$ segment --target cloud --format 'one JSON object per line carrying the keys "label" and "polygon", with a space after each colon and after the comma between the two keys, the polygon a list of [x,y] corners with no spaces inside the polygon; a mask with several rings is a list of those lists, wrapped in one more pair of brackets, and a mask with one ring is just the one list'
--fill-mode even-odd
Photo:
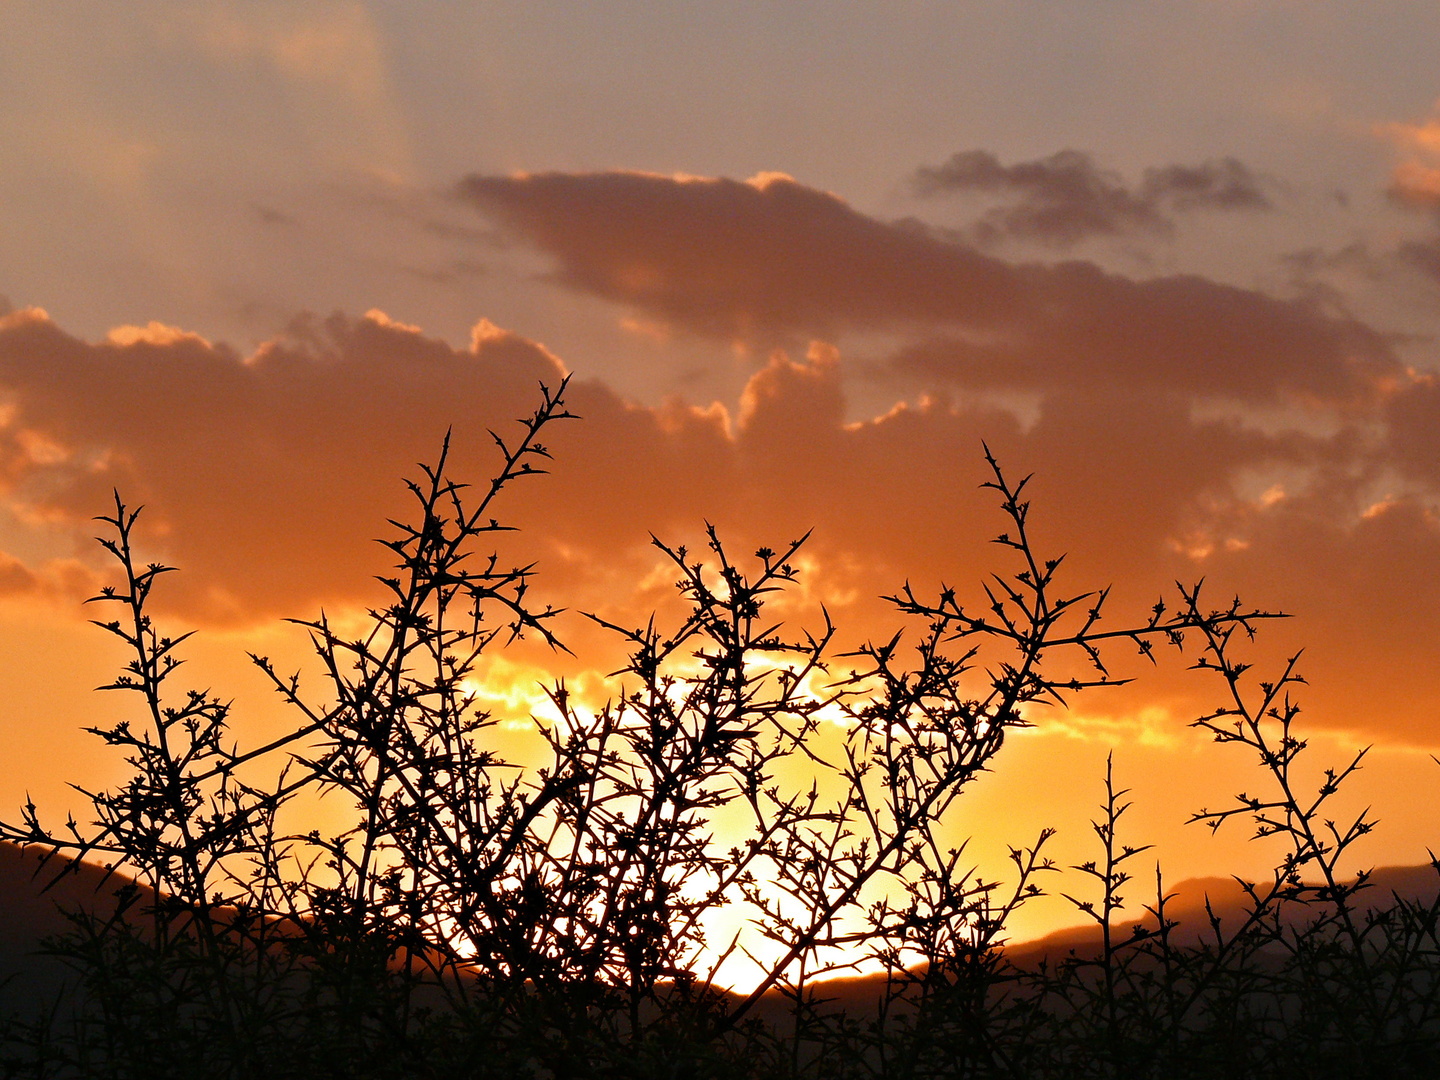
{"label": "cloud", "polygon": [[1259,178],[1237,159],[1227,158],[1192,166],[1176,165],[1147,168],[1140,191],[1143,198],[1156,203],[1167,203],[1177,210],[1206,209],[1243,210],[1272,210],[1273,205],[1265,193]]}
{"label": "cloud", "polygon": [[[1375,125],[1372,134],[1396,146],[1401,157],[1392,168],[1387,195],[1393,204],[1424,214],[1433,223],[1440,222],[1440,102],[1433,115],[1418,122],[1393,122]],[[1440,283],[1440,237],[1432,233],[1418,237],[1403,237],[1381,255],[1372,255],[1362,241],[1352,241],[1343,251],[1331,256],[1308,252],[1304,263],[1296,263],[1302,271],[1345,265],[1375,277],[1394,267]]]}
{"label": "cloud", "polygon": [[990,211],[978,224],[978,234],[989,241],[1008,236],[1040,240],[1064,247],[1090,235],[1112,235],[1138,231],[1167,233],[1172,225],[1154,203],[1131,192],[1115,173],[1097,169],[1087,154],[1068,149],[1041,160],[1004,167],[994,154],[981,150],[956,153],[941,166],[920,168],[914,176],[914,188],[921,194],[976,192],[1015,196],[1016,204]]}
{"label": "cloud", "polygon": [[1378,376],[1397,369],[1386,341],[1360,324],[1329,318],[1307,301],[1276,301],[1257,292],[1225,286],[1196,277],[1176,277],[1134,282],[1076,263],[1055,273],[1053,305],[1037,314],[1030,332],[978,343],[942,337],[901,351],[894,361],[900,370],[916,371],[957,384],[1031,389],[1069,387],[1103,390],[1125,386],[1202,398],[1220,397],[1255,404],[1299,401],[1340,405],[1372,398]]}
{"label": "cloud", "polygon": [[1403,203],[1419,207],[1433,209],[1440,208],[1440,167],[1434,167],[1411,161],[1397,166],[1392,176],[1391,194],[1394,198]]}
{"label": "cloud", "polygon": [[[459,186],[459,195],[555,260],[554,281],[701,335],[753,341],[834,336],[849,331],[896,331],[932,343],[922,355],[907,352],[902,363],[948,379],[1018,387],[1126,380],[1260,403],[1299,399],[1337,403],[1372,397],[1376,380],[1398,369],[1385,337],[1354,320],[1330,316],[1306,300],[1282,300],[1189,275],[1134,281],[1081,261],[1049,266],[1010,263],[910,222],[886,223],[861,214],[836,197],[775,176],[745,182],[626,173],[551,174],[470,177]],[[1155,183],[1178,190],[1186,184],[1172,177]]]}
{"label": "cloud", "polygon": [[608,172],[584,174],[555,173],[468,177],[457,188],[460,197],[557,259],[556,280],[571,288],[635,306],[704,333],[727,338],[774,330],[820,333],[849,327],[872,328],[957,318],[982,325],[999,325],[1019,318],[1034,307],[1030,283],[988,255],[936,238],[920,225],[889,225],[859,214],[838,197],[772,174],[745,181]]}
{"label": "cloud", "polygon": [[[1402,449],[1422,389],[1382,333],[1309,300],[1285,300],[1189,275],[1133,280],[1080,261],[1043,266],[1007,262],[910,222],[887,223],[862,215],[836,197],[777,177],[745,183],[632,174],[548,174],[470,178],[461,196],[554,260],[553,280],[690,333],[753,340],[888,330],[901,342],[894,354],[869,367],[871,396],[902,385],[923,396],[858,426],[841,421],[848,367],[823,348],[802,363],[781,354],[754,375],[722,469],[738,486],[718,500],[728,512],[739,498],[746,522],[774,522],[780,533],[812,525],[860,570],[850,584],[863,597],[889,573],[962,579],[988,556],[966,542],[990,508],[972,494],[974,449],[982,436],[1009,462],[1038,473],[1036,501],[1056,514],[1076,566],[1106,578],[1120,565],[1129,584],[1207,575],[1264,603],[1295,609],[1322,665],[1319,684],[1344,688],[1319,708],[1327,722],[1377,730],[1389,723],[1374,710],[1409,716],[1421,731],[1440,731],[1440,718],[1424,709],[1440,682],[1377,681],[1349,656],[1384,667],[1382,644],[1397,634],[1422,645],[1440,633],[1440,616],[1407,598],[1387,551],[1402,552],[1415,574],[1440,573],[1440,530],[1425,500],[1436,496],[1435,482],[1414,474],[1427,444]],[[1403,494],[1365,518],[1403,468],[1430,494]],[[985,403],[1010,391],[1031,395],[1033,420]],[[1190,177],[1152,172],[1151,190],[1178,201]],[[1395,609],[1408,612],[1405,630],[1392,620]],[[1200,185],[1219,200],[1223,183]]]}
{"label": "cloud", "polygon": [[255,202],[251,202],[249,206],[256,219],[265,226],[293,228],[299,225],[298,220],[292,215],[270,206]]}
{"label": "cloud", "polygon": [[239,6],[224,2],[210,5],[190,15],[195,40],[208,55],[230,64],[262,63],[292,79],[328,84],[367,104],[382,104],[387,78],[381,35],[363,5],[346,2],[323,2],[306,11],[271,3],[255,3]]}
{"label": "cloud", "polygon": [[[1033,471],[1037,536],[1045,552],[1066,552],[1076,588],[1115,581],[1117,611],[1142,612],[1166,583],[1206,576],[1220,589],[1303,616],[1286,647],[1311,642],[1323,722],[1405,740],[1440,736],[1440,681],[1419,655],[1440,635],[1440,536],[1434,383],[1402,366],[1384,334],[1318,306],[1186,275],[1133,280],[1079,260],[1044,266],[1011,262],[912,222],[881,222],[832,195],[775,175],[740,181],[628,173],[550,174],[468,178],[459,198],[550,259],[552,281],[605,302],[665,343],[680,335],[747,343],[761,358],[733,399],[636,403],[595,379],[575,382],[568,403],[583,419],[553,433],[554,473],[518,488],[501,513],[520,528],[515,548],[541,568],[536,594],[628,624],[665,600],[670,576],[649,545],[650,533],[703,551],[702,522],[712,521],[737,553],[782,545],[813,527],[804,597],[826,601],[853,639],[893,626],[882,596],[902,583],[971,585],[998,564],[988,538],[1001,528],[979,452],[982,438],[1016,476]],[[484,480],[496,461],[485,432],[533,409],[538,381],[558,382],[565,364],[538,343],[483,321],[461,348],[383,314],[307,316],[248,354],[164,323],[115,328],[99,342],[78,339],[32,308],[0,318],[0,512],[32,534],[0,567],[0,589],[31,598],[47,573],[39,538],[69,537],[74,547],[45,557],[83,559],[112,487],[147,506],[143,536],[156,556],[184,568],[165,595],[190,618],[239,625],[367,602],[386,557],[370,540],[408,508],[398,479],[434,457],[444,430],[455,428],[455,465],[463,479]],[[1128,708],[1190,709],[1196,698],[1171,680],[1116,697]],[[577,618],[567,629],[580,652],[597,631]],[[1156,179],[1177,200],[1188,179]]]}
{"label": "cloud", "polygon": [[1396,165],[1391,176],[1390,196],[1399,203],[1425,209],[1440,209],[1440,103],[1436,103],[1436,115],[1418,123],[1396,122],[1378,125],[1374,133],[1400,147],[1408,156]]}
{"label": "cloud", "polygon": [[20,597],[39,597],[68,604],[78,604],[97,594],[105,580],[91,567],[77,559],[46,559],[33,569],[20,559],[7,552],[0,552],[0,599]]}
{"label": "cloud", "polygon": [[1171,165],[1147,169],[1139,188],[1130,188],[1117,173],[1097,167],[1088,154],[1067,149],[1042,159],[1005,166],[994,154],[983,150],[958,152],[941,165],[919,168],[911,181],[918,194],[980,193],[1006,198],[1009,204],[988,210],[969,231],[981,243],[1009,238],[1030,239],[1062,248],[1092,236],[1117,236],[1138,233],[1169,235],[1175,223],[1168,212],[1200,209],[1267,210],[1272,208],[1257,177],[1233,157],[1197,165]]}
{"label": "cloud", "polygon": [[133,503],[146,502],[149,534],[163,541],[167,558],[193,571],[178,585],[188,605],[214,618],[253,616],[256,612],[298,614],[323,597],[345,595],[377,569],[369,541],[386,514],[402,511],[397,478],[435,455],[448,424],[464,421],[468,434],[462,445],[473,455],[487,425],[499,428],[532,409],[537,381],[558,382],[559,363],[536,345],[503,333],[480,335],[471,349],[457,350],[381,317],[305,319],[249,356],[162,325],[116,328],[102,343],[86,343],[63,332],[41,312],[30,308],[0,320],[0,377],[9,407],[9,422],[0,433],[0,468],[7,502],[31,518],[70,523],[88,533],[90,517],[104,510],[112,487]]}
{"label": "cloud", "polygon": [[1440,488],[1440,376],[1430,374],[1415,377],[1387,403],[1386,417],[1393,460],[1407,473],[1434,488]]}
{"label": "cloud", "polygon": [[[1434,386],[1412,377],[1380,409],[1329,435],[1263,431],[1235,417],[1201,417],[1184,394],[1063,377],[1060,366],[1035,368],[1040,405],[1031,425],[971,394],[968,379],[858,422],[848,419],[846,359],[834,346],[816,342],[801,356],[777,350],[751,377],[734,414],[718,403],[635,405],[594,380],[573,385],[569,405],[585,418],[554,430],[554,473],[518,487],[500,515],[521,527],[514,549],[539,564],[538,596],[628,623],[667,601],[669,576],[649,545],[650,533],[703,550],[701,523],[712,520],[738,557],[764,543],[774,548],[812,528],[803,597],[828,602],[851,642],[894,626],[882,596],[908,578],[923,590],[947,581],[969,591],[1004,555],[985,541],[1001,527],[979,452],[983,438],[1016,476],[1033,471],[1034,529],[1044,552],[1068,552],[1067,580],[1077,587],[1115,582],[1115,616],[1141,613],[1167,582],[1208,576],[1218,589],[1304,616],[1287,644],[1313,644],[1310,676],[1327,694],[1315,710],[1323,722],[1405,740],[1439,736],[1440,679],[1419,655],[1440,633],[1440,524],[1415,490],[1433,491]],[[0,321],[0,389],[8,405],[0,435],[0,507],[41,536],[69,535],[82,559],[112,486],[146,506],[141,553],[182,567],[163,593],[169,606],[205,623],[246,624],[374,600],[372,576],[388,568],[384,551],[369,541],[408,506],[397,478],[434,456],[444,429],[454,424],[457,475],[482,481],[495,465],[485,427],[505,428],[535,405],[537,381],[557,382],[563,365],[536,343],[482,321],[468,347],[456,348],[385,316],[306,318],[249,355],[166,326],[120,329],[94,344],[70,336],[33,308]],[[0,590],[13,597],[79,597],[62,573],[93,583],[103,564],[12,556],[0,562]],[[1210,703],[1166,679],[1113,698],[1117,716],[1155,705],[1182,710]],[[565,629],[581,656],[598,631],[576,618]],[[1382,487],[1405,468],[1411,487]]]}
{"label": "cloud", "polygon": [[1398,256],[1405,265],[1440,284],[1440,235],[1422,240],[1411,240],[1402,242],[1397,249]]}
{"label": "cloud", "polygon": [[10,596],[33,592],[37,587],[37,577],[22,562],[8,553],[0,552],[0,596]]}
{"label": "cloud", "polygon": [[[188,5],[148,18],[148,29],[161,44],[181,57],[188,75],[202,65],[189,85],[203,93],[211,86],[226,87],[204,113],[212,116],[208,127],[229,132],[226,148],[215,144],[217,153],[233,152],[233,146],[255,147],[242,133],[265,115],[271,128],[283,128],[287,175],[296,175],[296,151],[332,168],[393,179],[411,178],[415,171],[406,114],[395,79],[384,29],[368,5],[351,0],[312,0],[303,4],[258,0],[212,0],[207,4]],[[232,105],[226,92],[246,102],[246,111],[226,116]],[[247,161],[243,168],[254,169],[257,163]],[[267,146],[277,137],[272,129]]]}

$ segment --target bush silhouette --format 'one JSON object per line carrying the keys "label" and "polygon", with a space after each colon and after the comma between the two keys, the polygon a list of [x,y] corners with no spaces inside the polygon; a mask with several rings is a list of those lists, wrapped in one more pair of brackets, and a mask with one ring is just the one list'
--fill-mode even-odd
{"label": "bush silhouette", "polygon": [[[1107,591],[1061,592],[1061,561],[1033,550],[1023,489],[988,458],[1006,530],[996,542],[1013,565],[989,579],[973,609],[945,585],[928,595],[906,584],[891,598],[895,631],[849,655],[833,656],[834,624],[799,631],[770,620],[767,603],[795,583],[802,538],[735,560],[712,528],[702,554],[655,541],[672,568],[683,616],[633,629],[596,619],[629,653],[612,699],[592,714],[558,681],[547,690],[559,721],[541,726],[546,764],[524,769],[502,758],[470,687],[481,655],[523,635],[562,650],[554,610],[531,602],[532,565],[509,565],[492,552],[500,494],[545,469],[545,429],[568,418],[563,386],[548,389],[514,441],[495,436],[503,463],[489,484],[473,490],[450,476],[446,449],[410,488],[414,517],[393,524],[385,602],[352,639],[321,616],[305,626],[326,679],[320,691],[254,657],[296,719],[288,734],[252,749],[234,745],[223,700],[175,686],[181,645],[152,624],[149,599],[170,568],[138,565],[131,546],[138,515],[117,497],[105,539],[123,580],[96,598],[132,659],[111,686],[142,706],[94,733],[124,754],[130,776],[113,790],[88,793],[95,823],[51,828],[30,804],[2,836],[46,853],[52,879],[90,858],[114,867],[113,896],[68,912],[70,930],[48,946],[75,970],[73,990],[50,1014],[13,1020],[6,1032],[7,1069],[30,1076],[1254,1076],[1426,1074],[1437,1038],[1436,906],[1402,898],[1369,908],[1339,860],[1372,824],[1330,825],[1325,808],[1359,758],[1307,794],[1298,787],[1294,660],[1273,682],[1255,681],[1235,651],[1272,614],[1233,603],[1206,608],[1197,585],[1134,626],[1100,628]],[[1261,761],[1272,788],[1196,818],[1218,828],[1236,816],[1290,844],[1271,881],[1247,885],[1248,912],[1228,925],[1213,910],[1197,944],[1179,942],[1159,874],[1149,922],[1122,931],[1116,914],[1139,847],[1119,840],[1124,795],[1107,770],[1098,859],[1074,868],[1099,894],[1071,899],[1099,928],[1099,947],[1018,967],[1003,950],[1005,923],[1056,868],[1043,854],[1049,831],[1012,856],[1016,879],[1006,888],[974,878],[942,828],[955,801],[992,763],[1026,706],[1113,684],[1105,653],[1116,646],[1189,648],[1222,682],[1228,701],[1196,724]],[[755,988],[738,994],[721,983],[720,965],[741,943],[707,939],[707,916],[737,903],[776,949]],[[288,831],[292,801],[322,791],[356,808],[352,822],[336,834]],[[841,1007],[822,978],[863,957],[885,972],[862,1007]],[[729,809],[723,843],[714,818]]]}

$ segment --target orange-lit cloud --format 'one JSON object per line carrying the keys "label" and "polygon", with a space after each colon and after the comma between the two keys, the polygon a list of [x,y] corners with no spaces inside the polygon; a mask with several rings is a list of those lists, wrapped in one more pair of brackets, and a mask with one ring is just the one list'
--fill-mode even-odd
{"label": "orange-lit cloud", "polygon": [[[1389,195],[1396,203],[1428,214],[1440,220],[1440,185],[1440,104],[1437,113],[1426,120],[1415,123],[1391,123],[1377,126],[1376,134],[1396,144],[1405,156],[1392,170]],[[1440,282],[1440,236],[1433,235],[1416,239],[1404,239],[1397,247],[1398,258],[1405,265],[1434,281]]]}
{"label": "orange-lit cloud", "polygon": [[245,617],[283,605],[291,615],[328,596],[343,595],[376,569],[369,542],[383,520],[377,512],[398,512],[396,476],[435,456],[448,424],[464,427],[461,446],[473,453],[487,425],[500,427],[530,409],[537,381],[558,382],[559,362],[535,345],[499,333],[477,338],[475,348],[457,351],[383,318],[303,320],[249,356],[166,327],[122,328],[97,345],[70,337],[39,311],[13,313],[0,322],[0,373],[12,415],[0,438],[6,500],[17,513],[67,520],[87,534],[92,516],[105,510],[113,487],[133,503],[148,502],[147,532],[163,538],[167,557],[189,569],[190,604],[215,616]]}
{"label": "orange-lit cloud", "polygon": [[1398,166],[1393,175],[1393,193],[1402,200],[1419,206],[1432,207],[1440,207],[1440,168],[1425,165],[1411,161]]}
{"label": "orange-lit cloud", "polygon": [[1396,166],[1392,176],[1391,195],[1399,201],[1422,207],[1440,208],[1440,113],[1426,120],[1416,123],[1388,123],[1377,127],[1378,134],[1393,141],[1410,155]]}
{"label": "orange-lit cloud", "polygon": [[[1084,264],[1014,265],[911,226],[882,223],[784,177],[748,182],[609,174],[472,179],[465,194],[555,259],[557,279],[684,333],[773,339],[736,401],[637,403],[581,373],[568,402],[584,419],[554,432],[555,467],[504,506],[547,599],[628,623],[667,601],[669,577],[648,538],[694,543],[711,520],[739,553],[782,544],[813,528],[804,598],[826,601],[853,639],[893,629],[882,595],[902,584],[966,586],[997,567],[996,516],[979,450],[983,438],[1015,475],[1033,471],[1038,539],[1050,551],[1069,551],[1076,587],[1115,582],[1117,610],[1142,611],[1169,582],[1207,577],[1218,590],[1301,615],[1274,640],[1311,646],[1308,673],[1325,692],[1315,711],[1326,724],[1415,743],[1440,737],[1440,681],[1429,653],[1440,634],[1440,445],[1436,382],[1399,364],[1383,335],[1352,319],[1192,276],[1133,281]],[[17,538],[2,571],[10,593],[33,595],[49,559],[87,557],[92,515],[105,511],[112,486],[147,504],[146,544],[185,570],[167,594],[189,617],[238,624],[364,602],[384,552],[369,542],[407,503],[397,479],[434,457],[445,429],[454,427],[459,475],[482,480],[495,463],[486,433],[531,410],[539,381],[558,382],[565,364],[540,345],[482,319],[467,347],[454,347],[384,313],[302,319],[249,354],[158,323],[84,342],[32,309],[0,321],[0,506]],[[1168,680],[1114,696],[1116,710],[1189,709]],[[846,331],[884,329],[894,347],[846,342]],[[37,553],[57,536],[69,536],[70,549]],[[1005,403],[1008,392],[1028,394],[1025,410]],[[579,619],[568,633],[596,633]]]}
{"label": "orange-lit cloud", "polygon": [[[984,437],[1014,472],[1035,471],[1036,528],[1043,546],[1071,551],[1077,585],[1116,581],[1119,605],[1140,608],[1170,581],[1207,575],[1218,587],[1305,617],[1282,637],[1312,644],[1311,676],[1327,688],[1322,720],[1404,740],[1440,736],[1430,644],[1440,635],[1440,528],[1418,484],[1427,451],[1410,433],[1434,408],[1432,387],[1418,382],[1394,399],[1390,442],[1366,441],[1348,427],[1335,435],[1261,431],[1236,419],[1197,419],[1178,395],[1074,389],[1048,397],[1031,427],[999,408],[934,397],[859,423],[846,420],[843,357],[819,344],[804,359],[778,354],[753,377],[733,422],[722,407],[635,406],[594,381],[576,384],[569,401],[584,419],[554,433],[555,475],[536,480],[507,505],[548,598],[630,621],[667,600],[669,579],[648,547],[649,532],[684,543],[712,519],[740,553],[814,529],[807,594],[828,602],[854,638],[892,625],[880,596],[909,578],[922,588],[946,580],[964,587],[998,564],[986,541],[998,525],[978,451]],[[380,316],[305,321],[248,357],[182,334],[155,341],[84,343],[33,313],[10,318],[0,332],[0,376],[14,412],[4,434],[5,506],[72,530],[80,552],[113,484],[149,506],[144,542],[185,569],[167,594],[193,617],[233,622],[312,613],[319,604],[362,602],[384,554],[367,540],[405,506],[396,476],[433,457],[445,426],[455,425],[460,475],[479,480],[492,465],[483,432],[531,409],[538,380],[557,381],[561,364],[537,345],[483,323],[471,348],[457,349]],[[1271,482],[1246,491],[1247,478],[1283,469],[1298,477],[1282,499],[1265,497]],[[3,572],[11,591],[27,591],[45,568],[11,559]],[[1390,493],[1383,513],[1363,514],[1379,501],[1376,485],[1408,468],[1416,479]],[[59,457],[26,450],[22,430],[68,449]],[[1149,684],[1122,708],[1153,708]]]}

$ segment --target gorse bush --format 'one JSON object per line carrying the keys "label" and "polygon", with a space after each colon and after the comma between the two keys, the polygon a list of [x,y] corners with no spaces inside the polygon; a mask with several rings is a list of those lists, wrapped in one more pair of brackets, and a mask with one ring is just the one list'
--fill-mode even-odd
{"label": "gorse bush", "polygon": [[[1204,606],[1197,586],[1130,627],[1102,624],[1106,592],[1062,592],[1059,559],[1038,555],[1028,535],[1029,503],[990,458],[1009,568],[985,582],[981,606],[905,586],[891,598],[896,630],[850,655],[833,655],[834,624],[796,631],[771,620],[766,604],[795,583],[802,538],[736,560],[712,529],[703,553],[655,543],[672,568],[682,615],[633,628],[596,619],[629,653],[610,702],[590,712],[558,681],[547,690],[557,719],[540,724],[546,763],[527,769],[503,759],[472,689],[481,656],[523,635],[562,650],[554,610],[531,601],[532,565],[511,565],[493,553],[501,493],[545,469],[545,429],[568,418],[561,386],[543,396],[487,486],[471,489],[450,476],[446,452],[412,484],[413,518],[393,525],[385,603],[352,638],[322,616],[306,624],[325,678],[319,691],[254,656],[296,720],[288,733],[260,747],[237,747],[221,699],[175,687],[180,645],[153,625],[149,599],[169,567],[139,564],[131,547],[138,514],[117,498],[103,543],[120,565],[122,582],[96,598],[132,660],[110,687],[142,705],[94,733],[124,754],[130,777],[114,790],[89,793],[94,822],[51,828],[31,804],[2,836],[53,854],[52,877],[86,858],[115,867],[115,897],[69,914],[71,931],[48,946],[74,967],[74,992],[41,1018],[14,1019],[5,1035],[9,1071],[34,1076],[874,1076],[1274,1076],[1424,1074],[1437,1034],[1436,907],[1406,900],[1367,908],[1339,861],[1371,824],[1331,825],[1326,807],[1359,758],[1308,793],[1298,787],[1294,661],[1272,682],[1254,681],[1233,648],[1271,614],[1240,605]],[[949,808],[990,765],[1028,706],[1111,684],[1108,649],[1188,649],[1223,682],[1228,702],[1196,723],[1264,764],[1271,788],[1196,818],[1218,828],[1237,816],[1289,845],[1271,881],[1248,885],[1249,914],[1235,926],[1213,916],[1197,944],[1180,945],[1158,876],[1149,925],[1121,931],[1117,914],[1138,848],[1120,842],[1124,797],[1107,773],[1099,858],[1074,869],[1097,891],[1072,900],[1101,930],[1098,949],[1018,968],[1000,947],[1010,914],[1042,889],[1048,831],[1012,854],[1015,880],[1005,888],[974,877],[945,829]],[[732,993],[717,974],[741,941],[708,939],[709,916],[734,904],[775,947],[753,991]],[[886,971],[864,1008],[840,1009],[817,978],[864,958]],[[293,831],[290,802],[319,792],[355,808],[350,825],[332,834]]]}

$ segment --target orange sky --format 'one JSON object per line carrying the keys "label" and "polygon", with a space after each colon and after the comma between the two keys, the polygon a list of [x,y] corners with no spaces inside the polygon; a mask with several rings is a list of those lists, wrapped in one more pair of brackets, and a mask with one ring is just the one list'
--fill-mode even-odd
{"label": "orange sky", "polygon": [[[537,3],[466,19],[375,4],[139,6],[124,26],[59,12],[23,15],[25,83],[0,106],[0,138],[16,150],[0,189],[7,257],[0,281],[0,670],[6,687],[0,799],[13,808],[30,789],[57,813],[68,804],[63,782],[114,775],[77,729],[114,704],[91,694],[116,658],[79,604],[109,573],[90,537],[113,488],[144,504],[147,551],[180,567],[162,601],[177,628],[197,627],[193,677],[236,699],[242,736],[284,722],[242,654],[249,648],[302,661],[304,643],[277,620],[359,610],[385,560],[372,539],[405,503],[400,482],[453,425],[461,474],[482,480],[495,461],[485,431],[531,411],[537,386],[571,372],[573,422],[550,438],[557,466],[506,504],[547,601],[630,624],[667,600],[650,534],[693,545],[710,520],[739,552],[813,531],[790,619],[812,619],[823,600],[851,645],[894,623],[882,596],[906,582],[971,590],[998,561],[982,439],[1014,477],[1033,472],[1036,534],[1082,588],[1113,583],[1114,618],[1141,612],[1179,579],[1296,616],[1265,630],[1256,655],[1270,661],[1304,646],[1305,709],[1318,764],[1376,745],[1353,794],[1383,821],[1360,862],[1418,862],[1435,839],[1440,711],[1440,152],[1435,15],[1426,5],[1379,4],[1359,27],[1341,4],[1193,3],[1136,13],[1129,35],[1193,35],[1190,54],[1117,36],[1115,15],[1027,33],[1020,5],[977,5],[938,34],[930,9],[823,21],[760,6],[726,24],[633,4],[603,27]],[[1082,859],[1107,751],[1135,796],[1134,842],[1156,842],[1171,878],[1263,867],[1263,853],[1182,824],[1187,814],[1253,782],[1252,771],[1186,729],[1218,691],[1169,657],[1155,668],[1120,657],[1135,686],[1087,695],[1007,746],[995,772],[964,798],[957,827],[985,863],[1053,823],[1062,860]],[[560,629],[578,656],[554,663],[530,651],[497,661],[488,690],[522,721],[541,663],[599,694],[614,653],[578,614]],[[1249,56],[1261,31],[1299,43],[1300,59]]]}

